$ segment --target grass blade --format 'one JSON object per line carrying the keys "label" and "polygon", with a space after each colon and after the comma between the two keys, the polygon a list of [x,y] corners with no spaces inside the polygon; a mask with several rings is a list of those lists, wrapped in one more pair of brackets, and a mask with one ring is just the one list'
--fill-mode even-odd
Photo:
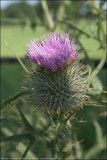
{"label": "grass blade", "polygon": [[28,69],[26,67],[22,61],[13,50],[5,40],[5,45],[6,45],[8,49],[9,47],[9,49],[15,56],[19,62],[26,73],[29,73]]}

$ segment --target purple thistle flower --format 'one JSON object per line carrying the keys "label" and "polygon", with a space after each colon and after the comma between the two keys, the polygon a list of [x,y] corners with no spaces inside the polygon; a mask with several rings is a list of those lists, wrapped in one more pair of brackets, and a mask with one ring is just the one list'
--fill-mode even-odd
{"label": "purple thistle flower", "polygon": [[77,56],[76,49],[76,45],[73,41],[73,39],[71,42],[69,34],[61,33],[62,34],[56,33],[49,33],[51,34],[46,37],[47,36],[43,36],[43,38],[41,38],[41,42],[38,41],[38,39],[34,39],[36,40],[30,42],[30,44],[28,44],[28,47],[27,54],[31,61],[32,61],[40,66],[43,66],[53,71],[56,71],[58,67],[62,69],[64,65],[65,64],[71,59],[75,59]]}

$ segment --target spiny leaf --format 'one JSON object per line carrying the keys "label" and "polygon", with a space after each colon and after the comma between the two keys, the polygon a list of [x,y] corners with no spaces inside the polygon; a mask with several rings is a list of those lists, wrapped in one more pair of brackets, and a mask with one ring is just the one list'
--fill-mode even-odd
{"label": "spiny leaf", "polygon": [[9,109],[12,107],[11,103],[16,102],[14,101],[18,99],[18,98],[23,96],[29,93],[31,91],[25,90],[20,92],[19,92],[13,96],[3,102],[2,101],[1,108],[1,113],[3,114]]}
{"label": "spiny leaf", "polygon": [[31,134],[25,133],[21,134],[18,134],[4,138],[2,141],[3,142],[7,142],[12,141],[10,142],[15,141],[13,142],[21,141],[27,139],[29,139],[31,136]]}
{"label": "spiny leaf", "polygon": [[54,121],[49,110],[47,106],[45,106],[46,109],[51,121],[52,125],[53,128],[55,125]]}
{"label": "spiny leaf", "polygon": [[19,112],[23,122],[24,122],[24,124],[29,131],[34,132],[34,129],[30,124],[26,118],[23,113],[17,105],[16,106]]}
{"label": "spiny leaf", "polygon": [[71,112],[68,117],[64,120],[64,124],[68,123],[67,122],[71,117],[71,115],[72,117],[74,113],[72,112]]}
{"label": "spiny leaf", "polygon": [[23,158],[25,158],[28,152],[34,143],[34,138],[32,138],[32,139],[29,143],[22,157]]}
{"label": "spiny leaf", "polygon": [[69,132],[68,127],[66,125],[62,124],[61,126],[61,130],[71,141],[71,136]]}
{"label": "spiny leaf", "polygon": [[[23,155],[23,153],[24,153],[26,149],[26,145],[21,142],[16,146],[17,153],[18,152]],[[26,160],[27,158],[30,159],[37,159],[37,155],[36,157],[35,153],[33,153],[30,149],[29,152],[27,152]]]}

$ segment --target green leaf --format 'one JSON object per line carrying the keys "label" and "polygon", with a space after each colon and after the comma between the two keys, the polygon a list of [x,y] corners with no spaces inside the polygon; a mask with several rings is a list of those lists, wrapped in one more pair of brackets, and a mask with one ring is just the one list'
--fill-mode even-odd
{"label": "green leaf", "polygon": [[30,133],[34,132],[34,129],[30,124],[26,118],[23,113],[17,105],[19,104],[16,105],[16,106],[19,112],[23,122],[29,132],[32,132]]}
{"label": "green leaf", "polygon": [[25,134],[18,134],[4,138],[2,141],[3,142],[7,142],[12,141],[10,142],[15,142],[23,140],[28,139],[32,136],[31,135],[27,133],[23,133]]}
{"label": "green leaf", "polygon": [[53,126],[52,124],[51,131],[52,132],[55,137],[56,135],[56,126]]}
{"label": "green leaf", "polygon": [[91,159],[96,157],[96,155],[100,154],[101,151],[105,149],[106,149],[106,137],[107,136],[103,137],[102,144],[103,142],[103,146],[101,146],[97,144],[96,144],[92,147],[90,147],[92,148],[88,150],[85,154],[83,158],[84,159]]}
{"label": "green leaf", "polygon": [[63,159],[67,158],[69,155],[69,153],[64,151],[61,152],[61,157],[59,158]]}
{"label": "green leaf", "polygon": [[71,140],[72,140],[71,137],[71,135],[70,135],[68,127],[66,125],[62,124],[61,127],[61,131]]}
{"label": "green leaf", "polygon": [[[21,142],[16,146],[17,152],[19,152],[22,156],[24,152],[25,154],[26,146],[26,145]],[[27,151],[26,159],[37,159],[37,157],[30,149],[28,153]]]}
{"label": "green leaf", "polygon": [[18,98],[23,96],[29,93],[31,91],[26,90],[24,91],[18,92],[18,93],[8,99],[3,102],[2,101],[1,108],[1,114],[3,114],[9,109],[12,107],[11,103],[15,102]]}
{"label": "green leaf", "polygon": [[64,124],[68,123],[67,122],[71,117],[71,115],[72,117],[74,113],[72,112],[71,112],[68,117],[64,120]]}
{"label": "green leaf", "polygon": [[50,112],[48,107],[46,105],[45,107],[46,109],[51,121],[53,127],[54,125],[55,127],[55,124]]}
{"label": "green leaf", "polygon": [[103,0],[101,1],[100,2],[100,7],[101,9],[104,5],[106,1],[107,0]]}
{"label": "green leaf", "polygon": [[94,90],[93,90],[92,94],[101,94],[103,90],[103,85],[101,81],[98,76],[95,76],[92,80],[92,86]]}
{"label": "green leaf", "polygon": [[81,145],[79,141],[78,142],[76,138],[76,143],[74,144],[75,148],[75,158],[78,159],[82,159],[82,153],[83,155],[82,150],[82,149]]}
{"label": "green leaf", "polygon": [[99,154],[100,154],[101,151],[106,149],[106,136],[103,136],[102,130],[101,127],[96,120],[93,122],[95,127],[96,132],[96,136],[97,142],[93,147],[90,147],[92,148],[88,150],[85,154],[83,158],[86,159],[96,158],[94,157]]}
{"label": "green leaf", "polygon": [[96,139],[98,144],[102,146],[103,144],[102,145],[103,141],[103,135],[101,127],[97,121],[96,120],[93,122],[95,127],[96,133]]}
{"label": "green leaf", "polygon": [[82,43],[81,43],[79,39],[78,38],[78,43],[81,48],[84,52],[85,56],[85,59],[86,63],[91,65],[91,61],[88,55],[87,51],[84,47]]}
{"label": "green leaf", "polygon": [[32,138],[32,139],[29,143],[22,157],[23,158],[25,158],[28,152],[34,143],[34,138]]}

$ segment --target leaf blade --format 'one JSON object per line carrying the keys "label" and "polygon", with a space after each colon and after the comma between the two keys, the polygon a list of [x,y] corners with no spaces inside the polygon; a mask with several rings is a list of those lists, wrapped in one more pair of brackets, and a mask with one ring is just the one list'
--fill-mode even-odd
{"label": "leaf blade", "polygon": [[20,92],[19,92],[6,100],[3,102],[2,101],[1,108],[1,115],[5,113],[6,111],[12,107],[13,106],[9,106],[9,105],[20,97],[29,93],[31,91],[25,90]]}
{"label": "leaf blade", "polygon": [[22,120],[25,126],[30,132],[34,132],[34,129],[30,124],[26,118],[23,113],[17,105],[16,106],[18,110]]}
{"label": "leaf blade", "polygon": [[16,142],[23,139],[29,139],[29,135],[30,137],[31,135],[27,133],[21,133],[23,134],[18,134],[7,137],[2,140],[2,142],[4,142],[15,141]]}
{"label": "leaf blade", "polygon": [[28,152],[34,143],[34,139],[32,137],[32,139],[29,143],[22,157],[23,158],[25,158]]}

